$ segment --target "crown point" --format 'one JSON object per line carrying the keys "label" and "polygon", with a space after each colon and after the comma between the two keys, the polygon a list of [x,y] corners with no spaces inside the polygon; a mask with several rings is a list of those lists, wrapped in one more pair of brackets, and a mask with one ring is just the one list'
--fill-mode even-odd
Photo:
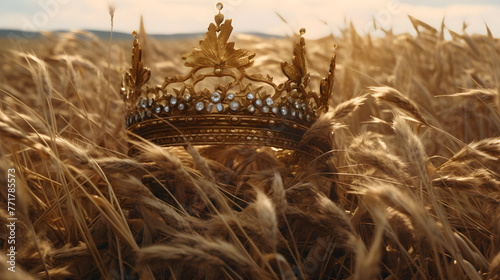
{"label": "crown point", "polygon": [[216,7],[219,11],[223,9],[223,4],[220,2],[219,1],[216,5]]}
{"label": "crown point", "polygon": [[299,31],[300,34],[303,35],[306,33],[306,29],[305,28],[301,28]]}
{"label": "crown point", "polygon": [[135,39],[137,35],[137,31],[135,30],[133,30],[132,35]]}

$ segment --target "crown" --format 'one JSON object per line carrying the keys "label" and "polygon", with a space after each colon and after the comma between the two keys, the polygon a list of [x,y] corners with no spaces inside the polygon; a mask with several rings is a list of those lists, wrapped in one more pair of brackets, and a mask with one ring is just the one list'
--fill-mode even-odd
{"label": "crown", "polygon": [[[162,146],[177,146],[189,143],[196,145],[227,144],[244,144],[260,146],[268,146],[285,149],[321,149],[329,146],[319,141],[308,141],[307,145],[301,145],[301,140],[304,134],[321,114],[328,111],[334,81],[335,51],[332,57],[328,76],[320,81],[319,94],[309,89],[310,74],[308,72],[305,54],[305,29],[300,29],[300,38],[293,51],[292,63],[282,62],[281,69],[287,80],[280,84],[275,84],[269,75],[247,73],[247,69],[252,66],[255,53],[234,47],[235,43],[228,40],[233,29],[231,19],[224,20],[224,16],[221,12],[223,5],[218,2],[215,23],[210,24],[204,38],[199,43],[199,47],[182,56],[186,67],[192,68],[188,74],[166,77],[162,85],[152,86],[148,84],[152,71],[143,65],[141,45],[134,30],[133,37],[132,67],[123,76],[121,92],[127,107],[126,126],[131,133]],[[207,87],[200,86],[209,79],[213,84]]]}

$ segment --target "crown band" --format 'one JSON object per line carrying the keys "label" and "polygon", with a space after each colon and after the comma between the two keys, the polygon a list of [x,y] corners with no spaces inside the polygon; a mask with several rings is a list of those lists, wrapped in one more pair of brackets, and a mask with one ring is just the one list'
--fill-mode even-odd
{"label": "crown band", "polygon": [[[211,115],[209,116],[168,117],[140,123],[128,128],[144,138],[162,146],[172,146],[183,145],[188,142],[194,145],[229,144],[246,144],[260,146],[269,146],[286,149],[296,149],[307,127],[300,125],[288,120],[277,120],[271,117],[265,118],[241,116],[242,117],[223,115]],[[182,133],[179,133],[179,127],[182,127]]]}

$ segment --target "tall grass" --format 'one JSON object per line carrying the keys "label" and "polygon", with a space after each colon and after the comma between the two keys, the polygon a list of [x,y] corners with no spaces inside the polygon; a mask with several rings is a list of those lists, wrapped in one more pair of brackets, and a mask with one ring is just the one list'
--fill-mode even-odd
{"label": "tall grass", "polygon": [[[17,168],[17,274],[9,273],[4,255],[0,256],[0,279],[154,279],[360,279],[498,279],[500,275],[500,95],[500,41],[492,36],[453,32],[444,26],[439,31],[411,17],[418,35],[386,33],[382,39],[359,35],[352,27],[344,29],[341,36],[307,42],[312,85],[317,87],[328,66],[334,43],[339,46],[332,110],[314,124],[302,141],[322,136],[331,140],[332,150],[322,155],[279,152],[267,147],[233,146],[162,148],[146,142],[135,142],[141,153],[133,157],[126,155],[130,141],[124,127],[124,106],[118,91],[122,72],[129,67],[130,42],[115,42],[110,46],[88,33],[47,34],[32,50],[4,49],[0,63],[0,182],[1,190],[0,221],[7,224],[6,169]],[[279,60],[290,58],[293,40],[238,36],[237,43],[240,48],[255,49],[257,53],[254,71],[280,76]],[[182,72],[180,55],[196,44],[196,40],[158,42],[148,38],[146,64],[153,69],[155,83],[161,83],[163,75]],[[4,250],[8,248],[4,226],[1,230]],[[444,32],[452,34],[452,40],[445,40]]]}

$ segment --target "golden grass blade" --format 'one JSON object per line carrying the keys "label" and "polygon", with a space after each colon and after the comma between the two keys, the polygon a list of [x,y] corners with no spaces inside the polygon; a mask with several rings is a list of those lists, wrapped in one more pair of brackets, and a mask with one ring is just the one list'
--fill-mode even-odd
{"label": "golden grass blade", "polygon": [[429,126],[429,125],[423,116],[415,103],[398,91],[392,88],[388,87],[371,87],[370,90],[372,91],[373,95],[377,101],[381,101],[389,103],[392,107],[410,117],[421,124]]}
{"label": "golden grass blade", "polygon": [[330,118],[337,120],[343,119],[344,118],[351,114],[355,111],[362,105],[363,105],[365,100],[366,100],[366,95],[356,97],[342,103],[336,106],[333,110],[332,117]]}
{"label": "golden grass blade", "polygon": [[497,98],[498,98],[497,89],[472,89],[464,92],[447,95],[442,95],[440,96],[457,97],[471,97],[476,98],[480,101],[488,104],[493,103],[495,103]]}
{"label": "golden grass blade", "polygon": [[466,147],[465,147],[453,156],[449,161],[458,162],[464,162],[472,160],[479,160],[483,159],[488,160],[497,160],[500,156],[500,138],[487,138],[470,144]]}
{"label": "golden grass blade", "polygon": [[424,22],[413,17],[409,15],[408,16],[413,26],[417,32],[421,32],[419,29],[419,27],[421,27],[425,30],[433,34],[435,34],[438,32],[435,28]]}
{"label": "golden grass blade", "polygon": [[261,222],[261,227],[264,233],[265,239],[270,244],[268,244],[275,253],[277,248],[278,232],[278,226],[277,219],[274,206],[269,198],[262,192],[258,191],[256,200],[253,206],[254,206],[257,213],[258,218]]}
{"label": "golden grass blade", "polygon": [[97,205],[101,208],[102,212],[106,217],[114,231],[115,234],[120,237],[120,239],[133,249],[137,251],[139,248],[133,237],[127,224],[120,218],[115,209],[111,206],[109,202],[97,196],[90,196],[91,200]]}

